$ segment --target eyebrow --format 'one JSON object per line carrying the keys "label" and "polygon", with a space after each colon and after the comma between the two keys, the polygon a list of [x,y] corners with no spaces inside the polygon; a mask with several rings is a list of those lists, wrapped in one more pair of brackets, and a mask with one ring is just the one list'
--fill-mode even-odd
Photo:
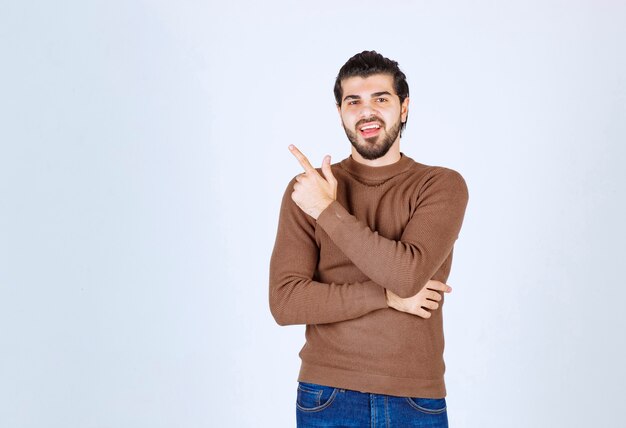
{"label": "eyebrow", "polygon": [[387,91],[383,91],[381,92],[377,92],[372,94],[371,97],[378,97],[383,95],[387,95],[391,96],[393,95],[389,92]]}
{"label": "eyebrow", "polygon": [[[383,95],[387,95],[392,96],[392,94],[390,92],[386,91],[382,91],[380,92],[376,92],[371,94],[372,99],[373,98],[378,97]],[[351,99],[357,99],[355,100],[361,99],[361,96],[357,95],[348,95],[342,100],[345,101]]]}

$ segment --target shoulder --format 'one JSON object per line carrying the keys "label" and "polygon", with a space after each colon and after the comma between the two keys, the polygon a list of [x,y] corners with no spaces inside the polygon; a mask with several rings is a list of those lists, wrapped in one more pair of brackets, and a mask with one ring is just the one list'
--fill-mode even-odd
{"label": "shoulder", "polygon": [[411,169],[410,173],[413,179],[419,182],[420,193],[426,191],[431,190],[468,194],[468,188],[465,180],[461,173],[451,168],[442,166],[433,166],[415,162]]}
{"label": "shoulder", "polygon": [[439,166],[430,166],[432,176],[438,180],[448,181],[452,184],[462,185],[466,187],[466,183],[464,177],[457,171],[453,169],[447,167]]}

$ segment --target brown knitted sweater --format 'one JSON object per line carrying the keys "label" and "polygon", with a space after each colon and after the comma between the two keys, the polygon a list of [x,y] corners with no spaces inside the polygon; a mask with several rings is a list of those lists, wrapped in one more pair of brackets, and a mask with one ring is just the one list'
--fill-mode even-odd
{"label": "brown knitted sweater", "polygon": [[414,296],[430,278],[446,282],[451,268],[453,245],[459,233],[468,199],[467,187],[461,175],[448,168],[423,165],[403,155],[397,163],[381,167],[366,166],[349,158],[331,166],[338,183],[337,200],[322,212],[317,221],[300,210],[291,199],[294,181],[290,182],[283,197],[277,236],[270,264],[270,310],[279,325],[306,324],[306,343],[299,354],[303,361],[298,380],[359,391],[409,397],[441,398],[446,396],[444,379],[442,307],[434,311],[428,320],[387,307],[384,289],[388,289],[402,297]]}

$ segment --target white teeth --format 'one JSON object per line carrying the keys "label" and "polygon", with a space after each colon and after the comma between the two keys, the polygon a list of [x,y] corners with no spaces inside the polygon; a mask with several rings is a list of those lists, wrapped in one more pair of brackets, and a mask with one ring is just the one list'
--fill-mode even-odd
{"label": "white teeth", "polygon": [[376,129],[380,128],[380,125],[375,124],[373,125],[369,125],[361,128],[362,132],[363,131],[371,129]]}

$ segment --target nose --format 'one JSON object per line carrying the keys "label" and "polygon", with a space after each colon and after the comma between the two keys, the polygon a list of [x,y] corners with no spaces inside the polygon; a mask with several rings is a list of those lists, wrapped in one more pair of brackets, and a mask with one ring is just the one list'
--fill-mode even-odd
{"label": "nose", "polygon": [[364,102],[361,104],[361,108],[359,112],[360,113],[360,117],[370,117],[378,114],[377,113],[377,112],[369,102]]}

